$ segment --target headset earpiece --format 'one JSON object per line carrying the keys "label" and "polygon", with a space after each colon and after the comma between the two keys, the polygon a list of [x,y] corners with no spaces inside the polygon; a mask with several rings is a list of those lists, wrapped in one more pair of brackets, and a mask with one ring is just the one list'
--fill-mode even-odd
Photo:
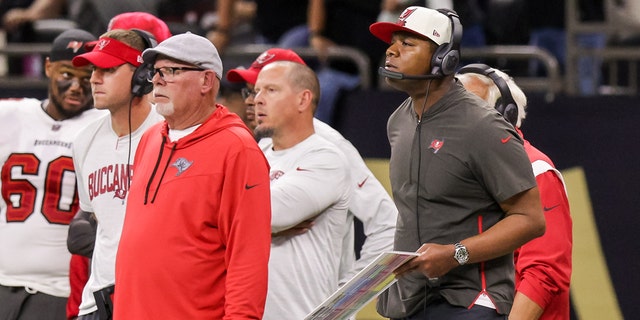
{"label": "headset earpiece", "polygon": [[155,40],[155,38],[151,33],[144,30],[138,29],[129,29],[139,35],[142,40],[143,40],[145,47],[146,48],[152,48],[158,45],[156,38]]}
{"label": "headset earpiece", "polygon": [[439,12],[445,15],[451,20],[452,32],[450,41],[439,46],[434,53],[431,60],[431,67],[432,69],[431,74],[441,76],[446,76],[455,73],[455,72],[460,60],[460,44],[462,37],[462,31],[463,29],[458,16],[456,12],[448,9],[438,9]]}
{"label": "headset earpiece", "polygon": [[132,79],[131,92],[135,97],[141,97],[149,93],[153,90],[153,84],[146,79],[148,79],[148,75],[152,70],[153,65],[144,63],[138,67],[134,72]]}
{"label": "headset earpiece", "polygon": [[[147,80],[149,74],[152,70],[153,66],[151,64],[143,63],[135,71],[132,77],[131,92],[133,96],[140,97],[145,95],[151,92],[153,88],[153,84]],[[143,30],[137,29],[130,29],[134,32],[139,35],[145,44],[145,48],[152,48],[156,46],[157,42],[153,35]]]}
{"label": "headset earpiece", "polygon": [[506,81],[496,73],[494,69],[485,64],[476,63],[474,64],[470,64],[465,66],[458,71],[459,74],[472,73],[483,75],[490,78],[499,90],[501,97],[495,102],[495,108],[503,117],[506,120],[515,127],[518,119],[518,108]]}
{"label": "headset earpiece", "polygon": [[[503,118],[509,122],[515,127],[517,123],[518,117],[518,109],[514,102],[510,102],[504,103],[505,99],[500,98],[496,103],[495,109],[502,114]],[[508,91],[508,86],[507,89]]]}

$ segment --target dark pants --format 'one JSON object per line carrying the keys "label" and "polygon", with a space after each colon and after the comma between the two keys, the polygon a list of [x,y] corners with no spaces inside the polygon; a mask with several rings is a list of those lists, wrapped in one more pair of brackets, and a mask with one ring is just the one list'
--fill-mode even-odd
{"label": "dark pants", "polygon": [[0,319],[5,320],[66,320],[66,308],[67,298],[58,297],[38,292],[32,293],[27,292],[24,287],[12,287],[0,286]]}
{"label": "dark pants", "polygon": [[422,311],[403,319],[397,319],[400,320],[506,320],[508,315],[501,315],[497,313],[495,309],[477,305],[474,305],[470,310],[464,307],[454,306],[443,300],[439,300],[431,303]]}

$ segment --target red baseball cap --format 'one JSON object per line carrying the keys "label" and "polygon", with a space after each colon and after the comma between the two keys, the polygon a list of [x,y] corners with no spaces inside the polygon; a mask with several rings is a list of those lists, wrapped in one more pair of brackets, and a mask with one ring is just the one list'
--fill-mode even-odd
{"label": "red baseball cap", "polygon": [[238,68],[229,70],[226,76],[227,80],[231,82],[245,82],[255,84],[258,74],[263,67],[275,61],[290,61],[306,65],[304,61],[300,56],[290,49],[272,48],[260,54],[256,60],[251,65],[248,69]]}
{"label": "red baseball cap", "polygon": [[109,31],[115,29],[123,29],[127,30],[132,29],[138,29],[146,31],[153,35],[158,43],[159,43],[172,36],[171,33],[166,23],[152,14],[145,12],[127,12],[114,16],[109,22],[107,30]]}
{"label": "red baseball cap", "polygon": [[84,65],[92,64],[103,69],[107,69],[119,66],[125,63],[129,63],[136,67],[140,66],[143,62],[142,57],[142,52],[124,43],[112,38],[102,37],[97,42],[91,51],[77,56],[73,58],[72,62],[75,67],[86,66]]}

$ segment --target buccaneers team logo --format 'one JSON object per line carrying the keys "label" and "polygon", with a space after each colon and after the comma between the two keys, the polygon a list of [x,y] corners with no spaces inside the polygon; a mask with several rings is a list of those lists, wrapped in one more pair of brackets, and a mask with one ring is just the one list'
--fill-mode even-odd
{"label": "buccaneers team logo", "polygon": [[97,45],[99,51],[100,50],[104,50],[104,49],[110,42],[109,40],[105,39],[101,39]]}
{"label": "buccaneers team logo", "polygon": [[179,158],[171,165],[177,169],[176,177],[182,174],[185,171],[192,165],[193,161],[189,161],[185,158],[181,157],[182,158]]}
{"label": "buccaneers team logo", "polygon": [[285,174],[284,173],[284,172],[280,170],[274,170],[274,171],[270,173],[270,179],[271,181],[276,180]]}
{"label": "buccaneers team logo", "polygon": [[109,194],[113,194],[112,198],[125,199],[129,188],[129,180],[132,170],[132,166],[128,164],[111,164],[98,169],[90,173],[87,179],[89,195],[90,200],[102,195]]}
{"label": "buccaneers team logo", "polygon": [[430,149],[432,149],[434,154],[438,152],[442,147],[444,143],[444,140],[435,139],[430,143],[429,148]]}
{"label": "buccaneers team logo", "polygon": [[71,41],[67,44],[66,48],[68,49],[72,49],[73,53],[76,53],[83,47],[84,43],[79,41]]}
{"label": "buccaneers team logo", "polygon": [[410,15],[414,12],[415,12],[416,8],[409,9],[409,8],[405,10],[404,10],[401,15],[400,15],[396,24],[401,26],[405,26],[406,25],[406,21]]}
{"label": "buccaneers team logo", "polygon": [[275,56],[275,54],[267,52],[264,52],[255,60],[251,67],[254,68],[261,68],[261,66],[264,66],[268,61],[272,60]]}

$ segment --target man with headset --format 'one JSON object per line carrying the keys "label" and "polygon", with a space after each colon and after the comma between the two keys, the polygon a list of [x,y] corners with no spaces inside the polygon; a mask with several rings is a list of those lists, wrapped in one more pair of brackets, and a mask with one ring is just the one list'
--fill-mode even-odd
{"label": "man with headset", "polygon": [[110,296],[115,282],[115,257],[122,229],[126,204],[133,168],[133,157],[143,132],[162,118],[152,107],[150,94],[153,85],[147,81],[148,67],[141,63],[142,50],[156,46],[156,40],[150,33],[136,29],[129,30],[117,29],[109,31],[101,36],[92,51],[75,57],[72,62],[76,66],[92,65],[93,70],[90,80],[96,109],[109,110],[107,114],[83,130],[73,143],[73,156],[78,184],[80,208],[83,212],[93,213],[98,221],[95,243],[91,264],[91,275],[83,291],[79,315],[81,320],[110,319],[112,307]]}
{"label": "man with headset", "polygon": [[377,309],[382,315],[393,318],[418,319],[505,319],[512,305],[514,293],[512,251],[528,241],[543,234],[545,226],[536,182],[519,136],[512,126],[494,109],[466,90],[455,80],[454,75],[459,59],[459,45],[463,29],[455,12],[421,7],[410,7],[401,13],[397,23],[379,22],[370,26],[371,33],[389,44],[384,68],[381,72],[389,85],[410,95],[390,117],[388,123],[388,135],[391,147],[390,172],[392,191],[399,213],[394,246],[397,251],[416,251],[421,254],[396,270],[398,281],[380,296]]}
{"label": "man with headset", "polygon": [[570,319],[570,294],[569,289],[572,264],[572,222],[566,189],[563,178],[549,157],[533,146],[523,136],[520,127],[526,115],[527,98],[512,78],[503,72],[483,64],[469,64],[460,69],[456,77],[467,89],[491,104],[514,126],[524,142],[524,147],[532,166],[539,190],[546,223],[546,231],[544,235],[525,244],[514,252],[516,272],[516,294],[510,315],[523,319]]}

